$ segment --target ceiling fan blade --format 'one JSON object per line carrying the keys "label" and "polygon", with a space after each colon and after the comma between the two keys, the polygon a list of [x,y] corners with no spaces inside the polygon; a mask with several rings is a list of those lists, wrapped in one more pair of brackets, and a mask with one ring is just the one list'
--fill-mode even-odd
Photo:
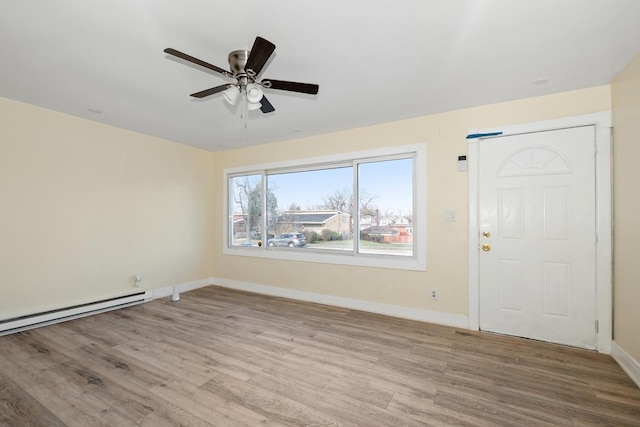
{"label": "ceiling fan blade", "polygon": [[268,113],[273,112],[276,110],[275,109],[271,103],[269,102],[265,96],[263,96],[260,101],[261,105],[261,108],[260,108],[263,113]]}
{"label": "ceiling fan blade", "polygon": [[269,79],[265,79],[259,83],[264,87],[274,89],[310,94],[316,95],[319,90],[319,86],[316,84],[312,84],[295,82],[276,80]]}
{"label": "ceiling fan blade", "polygon": [[166,53],[190,62],[201,66],[217,72],[225,76],[230,77],[234,77],[230,72],[223,69],[214,65],[208,63],[201,60],[179,51],[171,48],[167,48],[163,50]]}
{"label": "ceiling fan blade", "polygon": [[255,76],[259,74],[274,51],[276,47],[274,44],[263,38],[258,36],[255,40],[253,46],[250,51],[249,56],[245,65],[245,71],[249,74]]}
{"label": "ceiling fan blade", "polygon": [[218,86],[212,88],[191,94],[190,96],[197,98],[203,98],[223,91],[227,89],[228,88],[234,86],[231,84],[226,84]]}

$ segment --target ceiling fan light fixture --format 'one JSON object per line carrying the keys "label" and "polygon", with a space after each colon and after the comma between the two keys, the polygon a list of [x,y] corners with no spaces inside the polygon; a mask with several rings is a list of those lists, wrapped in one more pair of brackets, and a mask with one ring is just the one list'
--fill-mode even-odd
{"label": "ceiling fan light fixture", "polygon": [[260,106],[260,100],[261,100],[263,96],[263,92],[261,87],[253,83],[246,85],[246,90],[247,100],[251,103],[256,103]]}
{"label": "ceiling fan light fixture", "polygon": [[261,108],[261,103],[257,102],[259,103],[248,102],[247,105],[248,110],[252,111],[253,110],[257,110]]}
{"label": "ceiling fan light fixture", "polygon": [[239,88],[235,86],[231,86],[222,92],[223,95],[225,99],[229,104],[234,105],[236,105],[235,104],[240,93],[240,92]]}

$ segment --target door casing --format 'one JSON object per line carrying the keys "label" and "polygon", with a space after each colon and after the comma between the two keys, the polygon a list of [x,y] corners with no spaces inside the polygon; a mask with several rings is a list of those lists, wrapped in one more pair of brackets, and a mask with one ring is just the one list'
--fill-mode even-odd
{"label": "door casing", "polygon": [[[596,256],[596,319],[598,323],[596,342],[596,349],[602,353],[610,354],[612,343],[612,210],[611,170],[612,122],[611,111],[597,113],[523,124],[513,125],[491,129],[470,129],[468,134],[490,134],[500,132],[503,136],[554,130],[587,125],[595,125],[596,151],[595,171],[596,177],[596,231],[597,235]],[[479,164],[478,160],[479,146],[489,136],[469,139],[467,160],[468,174],[468,202],[469,234],[468,238],[469,304],[468,311],[469,329],[479,330],[479,307],[480,297],[479,264],[480,227],[478,211],[479,177]]]}

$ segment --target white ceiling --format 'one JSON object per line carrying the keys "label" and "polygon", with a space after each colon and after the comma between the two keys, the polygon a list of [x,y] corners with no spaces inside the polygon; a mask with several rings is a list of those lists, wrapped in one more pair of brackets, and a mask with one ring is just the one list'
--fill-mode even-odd
{"label": "white ceiling", "polygon": [[[0,96],[213,151],[302,137],[485,104],[607,84],[640,50],[640,0],[631,0],[239,0],[225,2],[208,0],[121,0],[99,1],[67,0],[0,0]],[[188,94],[232,81],[208,70],[172,58],[162,51],[169,46],[227,70],[229,51],[250,48],[258,34],[278,46],[260,77],[320,84],[318,96],[271,90],[264,91],[277,112],[265,115],[255,110],[246,115],[222,101],[221,93],[198,101]],[[547,84],[533,84],[540,79],[548,79]]]}

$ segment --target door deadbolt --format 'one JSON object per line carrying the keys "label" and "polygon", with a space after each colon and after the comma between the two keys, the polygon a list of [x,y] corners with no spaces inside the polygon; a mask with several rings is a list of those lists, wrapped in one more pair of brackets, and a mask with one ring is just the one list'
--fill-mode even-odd
{"label": "door deadbolt", "polygon": [[491,248],[489,244],[483,244],[482,246],[482,250],[486,252],[489,251],[490,251]]}
{"label": "door deadbolt", "polygon": [[490,233],[489,231],[483,231],[482,234],[483,237],[488,238],[489,238],[491,234]]}

